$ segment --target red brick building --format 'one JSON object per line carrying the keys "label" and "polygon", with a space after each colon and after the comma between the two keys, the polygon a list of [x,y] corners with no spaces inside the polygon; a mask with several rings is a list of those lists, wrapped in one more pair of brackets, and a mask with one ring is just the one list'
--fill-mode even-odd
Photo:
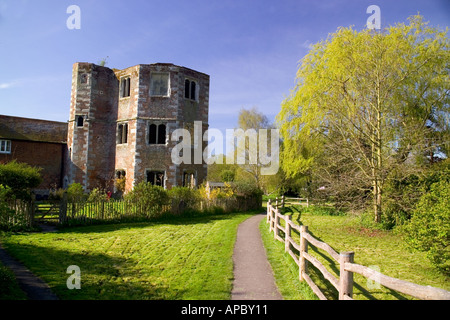
{"label": "red brick building", "polygon": [[64,170],[64,160],[67,147],[67,123],[25,118],[0,115],[0,163],[5,163],[14,160],[42,168],[43,183],[38,187],[38,192],[45,193],[48,189],[62,186],[62,174]]}

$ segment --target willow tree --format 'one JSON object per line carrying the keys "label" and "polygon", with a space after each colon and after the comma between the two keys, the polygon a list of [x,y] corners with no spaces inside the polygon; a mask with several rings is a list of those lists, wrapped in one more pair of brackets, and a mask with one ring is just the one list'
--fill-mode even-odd
{"label": "willow tree", "polygon": [[357,31],[352,28],[340,28],[325,40],[314,45],[312,50],[301,61],[297,76],[297,82],[289,97],[283,103],[277,118],[285,144],[281,162],[286,173],[291,176],[311,170],[315,171],[327,164],[333,164],[335,170],[339,171],[339,179],[335,181],[369,190],[373,201],[373,210],[376,222],[381,222],[383,186],[391,171],[410,162],[415,155],[434,153],[445,148],[448,141],[449,87],[449,40],[446,35],[447,30],[443,31],[428,26],[420,15],[409,18],[409,24],[398,24],[379,32],[368,30]]}

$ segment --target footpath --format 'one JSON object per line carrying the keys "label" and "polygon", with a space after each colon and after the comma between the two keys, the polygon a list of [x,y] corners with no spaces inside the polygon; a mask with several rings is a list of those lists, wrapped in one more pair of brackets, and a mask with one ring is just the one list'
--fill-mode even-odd
{"label": "footpath", "polygon": [[261,214],[252,217],[241,223],[238,228],[237,237],[233,254],[234,270],[234,278],[232,294],[231,300],[281,300],[283,299],[275,283],[272,269],[268,261],[261,237],[259,227],[261,220],[265,218],[266,214]]}

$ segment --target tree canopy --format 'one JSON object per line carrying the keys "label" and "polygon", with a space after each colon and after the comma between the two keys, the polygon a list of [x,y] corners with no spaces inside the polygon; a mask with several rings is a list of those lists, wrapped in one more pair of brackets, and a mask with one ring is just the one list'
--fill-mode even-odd
{"label": "tree canopy", "polygon": [[398,24],[380,32],[366,29],[358,32],[351,27],[339,29],[325,40],[314,45],[310,53],[302,59],[297,75],[297,82],[289,97],[283,102],[281,110],[277,117],[284,146],[281,158],[282,167],[289,177],[311,172],[324,189],[341,195],[346,190],[348,197],[371,197],[376,221],[381,221],[383,187],[393,169],[412,167],[415,163],[434,162],[437,156],[445,157],[449,146],[449,78],[450,48],[447,32],[430,27],[420,15],[409,18],[409,24]]}

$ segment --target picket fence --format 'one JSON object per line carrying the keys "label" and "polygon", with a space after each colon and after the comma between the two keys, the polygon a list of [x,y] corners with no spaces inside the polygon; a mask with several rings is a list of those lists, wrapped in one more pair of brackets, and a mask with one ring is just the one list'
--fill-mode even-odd
{"label": "picket fence", "polygon": [[62,225],[84,225],[102,222],[117,222],[139,220],[146,220],[159,217],[164,214],[181,215],[188,211],[207,212],[224,212],[224,213],[254,210],[261,208],[262,199],[260,195],[243,197],[237,196],[229,198],[208,199],[188,202],[181,200],[172,199],[169,204],[159,206],[152,203],[144,204],[140,201],[108,199],[96,201],[68,201],[66,194],[61,200],[41,201],[22,201],[20,200],[8,201],[5,208],[0,211],[0,229],[26,228],[30,228],[39,223],[46,222]]}

